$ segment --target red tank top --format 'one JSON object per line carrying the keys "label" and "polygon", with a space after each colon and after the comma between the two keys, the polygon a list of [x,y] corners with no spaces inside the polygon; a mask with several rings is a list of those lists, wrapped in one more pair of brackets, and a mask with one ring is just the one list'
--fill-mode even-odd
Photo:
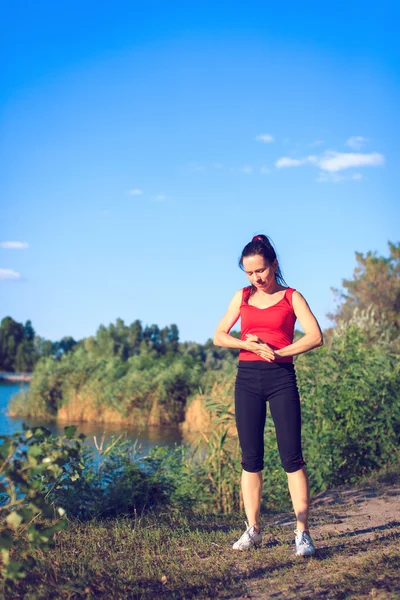
{"label": "red tank top", "polygon": [[[286,288],[284,296],[281,300],[269,307],[265,308],[258,308],[247,303],[250,295],[251,286],[243,288],[242,295],[242,300],[240,308],[241,326],[241,339],[245,340],[248,333],[256,335],[275,350],[277,350],[293,343],[294,331],[294,326],[297,318],[294,312],[292,304],[292,295],[296,288]],[[239,351],[239,361],[253,361],[260,360],[265,362],[265,359],[254,353],[243,349]],[[276,358],[273,362],[288,362],[293,363],[293,356]]]}

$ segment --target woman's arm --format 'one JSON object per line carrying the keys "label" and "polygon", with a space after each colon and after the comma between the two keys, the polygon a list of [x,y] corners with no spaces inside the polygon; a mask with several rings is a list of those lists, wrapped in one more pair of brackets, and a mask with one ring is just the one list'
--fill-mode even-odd
{"label": "woman's arm", "polygon": [[224,316],[223,316],[216,329],[213,340],[214,345],[222,347],[244,349],[253,352],[258,355],[267,360],[274,360],[274,352],[267,344],[259,344],[258,342],[238,339],[230,335],[229,332],[234,325],[238,320],[240,316],[240,308],[242,297],[242,290],[238,290],[233,297]]}
{"label": "woman's arm", "polygon": [[324,344],[322,332],[319,325],[306,300],[299,291],[294,291],[292,297],[292,303],[295,314],[301,325],[305,333],[305,335],[294,343],[275,351],[275,357],[281,357],[294,356],[308,351],[321,346]]}
{"label": "woman's arm", "polygon": [[242,290],[238,290],[234,295],[228,307],[227,311],[220,321],[216,329],[213,340],[214,345],[223,347],[234,348],[243,348],[243,341],[230,335],[229,332],[240,317],[240,307],[242,295]]}

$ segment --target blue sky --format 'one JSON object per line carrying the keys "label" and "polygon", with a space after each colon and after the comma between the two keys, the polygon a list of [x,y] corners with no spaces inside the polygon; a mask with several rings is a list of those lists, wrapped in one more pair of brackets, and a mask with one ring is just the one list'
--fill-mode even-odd
{"label": "blue sky", "polygon": [[323,328],[331,324],[325,315],[336,307],[331,289],[353,275],[356,251],[388,255],[388,240],[398,242],[400,214],[395,175],[398,171],[399,44],[396,40],[394,3],[337,2],[334,7],[310,1],[305,7],[291,1],[279,7],[268,3],[203,2],[191,7],[189,3],[117,2],[101,5],[93,2],[39,3],[17,2],[3,9],[4,27],[1,101],[0,318],[9,315],[18,321],[32,320],[36,333],[54,340],[70,334],[77,339],[94,334],[100,324],[108,325],[119,317],[130,323],[138,318],[145,324],[178,324],[181,340],[206,341],[213,333],[234,292],[248,283],[236,263],[243,247],[257,233],[265,233],[273,239],[287,284],[302,292]]}

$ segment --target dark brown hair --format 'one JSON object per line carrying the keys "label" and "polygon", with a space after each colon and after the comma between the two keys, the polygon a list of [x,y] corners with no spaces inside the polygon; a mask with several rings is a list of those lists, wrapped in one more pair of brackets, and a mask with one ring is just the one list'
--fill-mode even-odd
{"label": "dark brown hair", "polygon": [[[260,234],[253,237],[253,238],[243,249],[239,261],[239,266],[243,271],[243,258],[249,256],[260,255],[268,262],[272,264],[275,259],[277,259],[277,254],[269,237],[263,234]],[[283,277],[279,264],[275,274],[275,278],[278,284],[289,287]]]}

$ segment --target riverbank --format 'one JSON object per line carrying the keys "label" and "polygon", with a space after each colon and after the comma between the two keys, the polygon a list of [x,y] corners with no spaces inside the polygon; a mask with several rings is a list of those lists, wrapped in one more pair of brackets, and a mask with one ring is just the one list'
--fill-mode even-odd
{"label": "riverbank", "polygon": [[30,373],[0,373],[0,383],[3,382],[13,382],[11,383],[20,382],[30,382],[32,378],[32,374]]}
{"label": "riverbank", "polygon": [[383,470],[353,486],[342,486],[317,494],[311,499],[310,528],[316,547],[316,556],[306,559],[294,555],[294,512],[263,514],[261,520],[264,536],[261,548],[247,552],[235,552],[230,547],[244,530],[244,514],[197,516],[170,510],[159,513],[135,514],[129,517],[84,523],[71,521],[69,529],[57,533],[55,549],[38,555],[38,561],[26,580],[17,581],[12,598],[105,599],[109,600],[130,598],[153,599],[209,598],[266,600],[276,598],[308,600],[312,598],[397,598],[400,591],[400,520],[400,465],[390,470]]}
{"label": "riverbank", "polygon": [[59,424],[83,423],[98,424],[112,424],[124,427],[174,427],[181,428],[186,433],[192,433],[201,430],[205,432],[211,429],[210,415],[201,402],[196,402],[191,408],[186,420],[186,403],[161,403],[159,397],[148,398],[147,406],[140,408],[131,407],[127,415],[116,407],[108,405],[99,405],[94,395],[76,393],[71,395],[53,414],[47,411],[43,405],[36,407],[29,403],[27,392],[20,393],[8,403],[8,415],[13,418],[28,419],[41,419]]}
{"label": "riverbank", "polygon": [[[41,419],[62,425],[74,423],[109,424],[119,425],[123,427],[176,427],[189,436],[198,432],[209,433],[217,428],[217,415],[212,409],[219,405],[219,413],[223,412],[233,417],[234,413],[233,400],[232,402],[234,377],[232,376],[214,384],[206,395],[200,392],[194,393],[181,402],[171,402],[161,401],[159,393],[148,394],[146,405],[142,407],[129,406],[128,410],[122,412],[119,407],[108,404],[99,405],[98,396],[92,392],[72,392],[52,414],[43,402],[30,402],[28,390],[21,392],[8,403],[8,415],[13,418],[20,418]],[[233,421],[227,423],[229,436],[236,435],[236,427]]]}

